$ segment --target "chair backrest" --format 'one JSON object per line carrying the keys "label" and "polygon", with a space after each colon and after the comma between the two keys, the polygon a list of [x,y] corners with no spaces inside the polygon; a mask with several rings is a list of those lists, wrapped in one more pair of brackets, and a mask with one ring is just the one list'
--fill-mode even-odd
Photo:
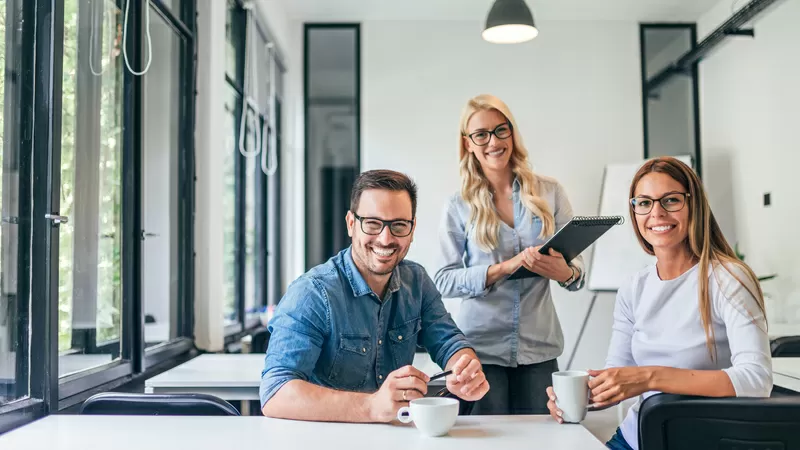
{"label": "chair backrest", "polygon": [[800,397],[762,398],[715,398],[683,396],[668,394],[657,394],[648,398],[642,403],[639,414],[639,449],[644,450],[742,450],[746,449],[761,450],[800,450]]}
{"label": "chair backrest", "polygon": [[269,331],[265,328],[252,334],[251,339],[251,346],[250,353],[258,353],[265,354],[267,349],[270,337]]}
{"label": "chair backrest", "polygon": [[467,401],[462,399],[458,397],[452,393],[445,387],[440,390],[434,394],[434,397],[442,397],[453,398],[459,401],[459,415],[465,416],[470,415],[474,407],[474,402]]}
{"label": "chair backrest", "polygon": [[215,396],[204,394],[154,394],[105,392],[96,394],[84,401],[79,414],[108,415],[164,415],[235,416],[240,415],[237,409],[227,402]]}
{"label": "chair backrest", "polygon": [[800,357],[800,336],[788,336],[784,337],[775,338],[771,343],[771,353],[773,357]]}

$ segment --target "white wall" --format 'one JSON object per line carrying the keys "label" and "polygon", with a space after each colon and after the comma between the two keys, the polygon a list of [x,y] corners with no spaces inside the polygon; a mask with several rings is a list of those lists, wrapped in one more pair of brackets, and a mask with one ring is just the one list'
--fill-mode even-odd
{"label": "white wall", "polygon": [[[604,165],[611,162],[638,160],[643,156],[638,25],[633,22],[541,22],[539,37],[526,44],[499,47],[480,40],[480,28],[469,22],[405,21],[381,21],[362,24],[362,169],[389,168],[408,173],[419,185],[418,228],[408,258],[421,263],[433,275],[438,245],[437,234],[441,211],[447,197],[459,189],[457,154],[458,122],[461,109],[469,97],[485,92],[494,94],[505,100],[517,118],[536,171],[557,178],[567,189],[576,214],[596,214]],[[600,295],[573,367],[600,367],[604,362],[610,331],[614,295]],[[588,290],[572,294],[555,286],[554,297],[565,334],[566,348],[559,364],[565,365],[592,294]],[[457,307],[457,301],[447,301],[451,310]]]}
{"label": "white wall", "polygon": [[[721,221],[735,224],[732,235],[737,239],[746,260],[759,276],[777,272],[778,278],[763,284],[763,289],[781,302],[768,305],[768,314],[778,320],[800,321],[800,262],[796,256],[800,251],[800,241],[796,238],[797,197],[796,169],[800,163],[797,128],[800,123],[800,89],[797,82],[800,77],[800,33],[795,21],[800,15],[800,0],[785,0],[755,20],[755,39],[745,38],[730,39],[700,65],[700,78],[702,145],[704,175],[712,206]],[[698,22],[701,37],[711,31],[730,14],[730,1],[724,0]],[[771,192],[773,206],[763,207],[762,195]],[[794,305],[789,309],[781,309],[781,303]]]}
{"label": "white wall", "polygon": [[225,147],[226,131],[218,125],[225,122],[224,102],[225,96],[224,86],[226,41],[225,36],[226,3],[213,0],[201,0],[197,2],[198,16],[198,53],[195,143],[196,159],[195,266],[195,338],[197,347],[209,351],[220,351],[223,346],[223,267],[223,214],[218,213],[218,205],[223,204],[224,186],[220,168],[224,167],[223,158],[227,155],[218,150]]}

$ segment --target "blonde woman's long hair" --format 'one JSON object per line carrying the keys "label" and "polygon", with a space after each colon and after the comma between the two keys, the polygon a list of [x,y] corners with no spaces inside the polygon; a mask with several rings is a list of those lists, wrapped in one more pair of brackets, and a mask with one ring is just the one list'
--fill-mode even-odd
{"label": "blonde woman's long hair", "polygon": [[508,120],[512,131],[513,147],[509,163],[521,186],[520,192],[522,203],[532,214],[541,218],[542,224],[540,239],[552,235],[555,230],[555,222],[553,212],[547,202],[537,193],[537,179],[528,162],[528,151],[524,145],[515,120],[506,104],[496,97],[489,95],[479,95],[469,100],[461,115],[459,143],[460,155],[460,172],[462,181],[461,196],[470,206],[470,216],[469,223],[475,225],[475,235],[478,246],[485,251],[489,252],[497,248],[500,221],[493,204],[490,185],[475,155],[468,150],[465,139],[468,133],[467,125],[472,115],[479,111],[497,110]]}
{"label": "blonde woman's long hair", "polygon": [[[701,181],[694,171],[687,165],[678,159],[670,157],[662,157],[649,160],[641,167],[634,177],[630,187],[630,199],[635,196],[636,186],[645,175],[652,173],[663,173],[680,183],[689,194],[687,201],[689,209],[689,229],[687,245],[692,255],[699,261],[698,306],[706,337],[707,347],[712,360],[716,358],[716,349],[714,333],[712,325],[712,302],[709,291],[709,266],[714,270],[725,270],[732,276],[755,298],[761,313],[766,317],[763,295],[758,279],[750,267],[740,260],[723,235],[710,207]],[[648,254],[654,255],[654,249],[642,236],[637,225],[635,213],[631,207],[629,213],[639,243]],[[742,271],[750,283],[745,283],[728,267],[735,267]]]}

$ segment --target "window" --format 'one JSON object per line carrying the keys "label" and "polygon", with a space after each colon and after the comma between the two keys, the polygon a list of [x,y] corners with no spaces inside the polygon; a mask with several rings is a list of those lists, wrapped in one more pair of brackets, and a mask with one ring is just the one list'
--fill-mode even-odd
{"label": "window", "polygon": [[[190,349],[193,320],[193,159],[195,0],[132,2],[127,15],[124,0],[0,0],[0,106],[0,210],[0,433],[51,412],[80,403],[96,389],[113,388]],[[152,38],[152,61],[148,63],[148,38]],[[131,73],[146,68],[144,77]]]}
{"label": "window", "polygon": [[226,52],[226,79],[230,93],[227,97],[225,106],[228,119],[226,123],[228,127],[226,145],[227,156],[223,169],[225,194],[222,206],[222,212],[224,219],[224,292],[224,324],[226,328],[226,334],[241,331],[239,301],[241,295],[238,288],[241,271],[239,255],[241,226],[237,212],[240,208],[237,201],[242,197],[239,187],[239,174],[241,161],[239,156],[240,124],[243,100],[242,96],[244,76],[244,37],[246,12],[231,0],[228,4],[226,26],[227,47]]}
{"label": "window", "polygon": [[123,58],[121,52],[122,11],[108,1],[93,1],[65,0],[64,5],[64,42],[62,92],[61,176],[60,214],[69,220],[59,225],[59,318],[58,322],[59,375],[67,375],[110,362],[120,357],[121,339],[122,267],[121,262],[122,233],[121,224],[122,178],[121,166],[123,125],[122,114]]}
{"label": "window", "polygon": [[700,174],[700,153],[697,63],[693,63],[686,71],[674,68],[674,63],[696,46],[696,26],[691,24],[641,24],[641,53],[645,157],[690,155],[698,174]]}
{"label": "window", "polygon": [[21,136],[22,104],[22,92],[20,80],[22,51],[30,53],[31,49],[22,47],[22,0],[0,0],[0,74],[0,103],[2,110],[0,117],[0,206],[2,210],[2,222],[0,226],[0,406],[29,396],[28,381],[29,373],[26,355],[28,351],[28,292],[26,281],[30,268],[26,255],[30,237],[30,221],[23,219],[29,215],[30,200],[24,196],[25,166],[30,163],[22,161],[24,154]]}
{"label": "window", "polygon": [[349,208],[350,190],[360,170],[359,126],[360,122],[359,57],[359,26],[346,24],[308,24],[305,29],[305,81],[306,209],[306,267],[310,268],[322,263],[350,244],[343,213]]}
{"label": "window", "polygon": [[143,303],[145,318],[145,343],[147,347],[172,340],[182,335],[180,331],[182,318],[179,309],[184,291],[181,287],[181,237],[179,225],[182,198],[181,187],[181,160],[184,155],[184,145],[181,103],[186,91],[182,88],[182,65],[185,49],[185,42],[168,21],[155,10],[151,10],[152,62],[143,80],[144,98],[143,119],[144,125],[142,154],[142,257]]}
{"label": "window", "polygon": [[281,67],[269,45],[270,40],[256,21],[241,6],[239,2],[230,0],[228,4],[226,34],[227,42],[226,65],[226,81],[229,91],[225,102],[228,158],[223,169],[226,192],[221,210],[225,220],[224,239],[224,267],[225,291],[224,306],[226,334],[232,340],[239,331],[258,326],[267,305],[276,303],[276,296],[280,295],[280,267],[275,257],[277,245],[280,210],[277,197],[279,180],[279,148],[276,134],[278,91],[272,80],[280,76]]}
{"label": "window", "polygon": [[237,297],[237,274],[236,203],[236,163],[239,159],[235,157],[235,152],[238,145],[239,127],[239,119],[241,112],[241,98],[235,88],[229,86],[229,93],[226,97],[225,107],[227,116],[225,125],[227,129],[226,149],[231,157],[225,158],[225,163],[222,169],[224,176],[223,180],[225,192],[220,212],[223,216],[224,224],[224,240],[223,244],[224,252],[223,270],[224,282],[224,318],[226,327],[232,327],[239,323],[239,315],[236,301]]}

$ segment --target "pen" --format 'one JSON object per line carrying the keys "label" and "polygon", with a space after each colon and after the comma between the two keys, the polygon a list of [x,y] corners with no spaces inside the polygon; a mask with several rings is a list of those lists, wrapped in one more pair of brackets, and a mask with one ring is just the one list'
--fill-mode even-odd
{"label": "pen", "polygon": [[452,374],[452,370],[447,370],[431,376],[429,382],[446,376]]}

